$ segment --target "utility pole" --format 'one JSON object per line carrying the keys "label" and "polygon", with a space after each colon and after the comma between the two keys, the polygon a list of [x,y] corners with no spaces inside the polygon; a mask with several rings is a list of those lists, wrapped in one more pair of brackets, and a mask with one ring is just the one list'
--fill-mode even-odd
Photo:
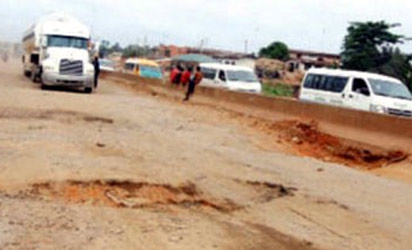
{"label": "utility pole", "polygon": [[245,54],[248,54],[248,40],[245,40]]}
{"label": "utility pole", "polygon": [[201,39],[200,44],[200,46],[199,49],[201,53],[203,50],[204,43],[204,39]]}

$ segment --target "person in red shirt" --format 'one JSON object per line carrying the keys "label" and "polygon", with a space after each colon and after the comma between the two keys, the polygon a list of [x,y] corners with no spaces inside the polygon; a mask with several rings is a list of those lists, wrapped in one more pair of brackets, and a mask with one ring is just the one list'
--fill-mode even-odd
{"label": "person in red shirt", "polygon": [[[203,79],[204,76],[202,72],[201,73],[201,68],[198,66],[194,75],[192,76],[191,76],[189,84],[184,101],[189,101],[191,95],[193,95],[195,91],[196,85],[199,85]],[[188,69],[190,70],[191,73],[192,71],[192,69]]]}
{"label": "person in red shirt", "polygon": [[191,74],[191,68],[187,67],[183,73],[181,79],[181,83],[183,87],[186,87],[188,84],[190,80]]}
{"label": "person in red shirt", "polygon": [[181,66],[179,65],[174,68],[173,69],[170,74],[170,80],[173,85],[179,86],[179,85],[181,81],[182,72],[183,70]]}
{"label": "person in red shirt", "polygon": [[175,79],[177,75],[179,72],[177,65],[176,67],[175,65],[170,73],[169,78],[170,76],[170,81],[173,85],[175,83]]}

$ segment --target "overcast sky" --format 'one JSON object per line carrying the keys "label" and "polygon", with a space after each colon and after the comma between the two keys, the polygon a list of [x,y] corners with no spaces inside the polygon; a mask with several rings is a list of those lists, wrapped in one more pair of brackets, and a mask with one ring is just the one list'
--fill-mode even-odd
{"label": "overcast sky", "polygon": [[[392,23],[401,23],[402,27],[392,31],[402,34],[412,36],[412,1],[402,0],[244,0],[69,0],[0,0],[0,40],[19,41],[24,30],[37,19],[46,14],[56,11],[63,11],[76,16],[91,27],[93,37],[121,43],[122,45],[147,41],[151,46],[161,43],[194,46],[199,46],[202,39],[205,39],[207,47],[244,51],[247,39],[249,52],[255,51],[273,41],[278,40],[285,42],[292,48],[331,52],[339,52],[346,29],[351,21],[385,20]],[[412,54],[412,42],[402,47],[405,51]]]}

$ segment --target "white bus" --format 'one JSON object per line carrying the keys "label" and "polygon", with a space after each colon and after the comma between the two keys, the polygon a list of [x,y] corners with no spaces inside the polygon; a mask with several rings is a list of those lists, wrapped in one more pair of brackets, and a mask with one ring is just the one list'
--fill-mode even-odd
{"label": "white bus", "polygon": [[339,70],[327,69],[310,69],[306,74],[302,82],[300,94],[300,101],[312,102],[356,109],[361,110],[393,115],[408,117],[412,117],[412,96],[409,90],[402,82],[397,79],[377,74],[363,72]]}
{"label": "white bus", "polygon": [[247,92],[256,93],[261,93],[262,87],[257,77],[252,69],[248,67],[231,65],[215,63],[202,63],[200,65],[202,73],[204,74],[204,78],[201,85],[206,86],[213,87],[224,88],[235,91]]}

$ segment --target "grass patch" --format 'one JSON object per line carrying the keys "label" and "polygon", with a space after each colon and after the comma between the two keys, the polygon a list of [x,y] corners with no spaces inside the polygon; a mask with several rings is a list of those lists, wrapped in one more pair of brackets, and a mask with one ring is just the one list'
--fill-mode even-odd
{"label": "grass patch", "polygon": [[292,86],[284,84],[279,83],[274,85],[268,84],[263,84],[263,93],[268,96],[288,97],[293,97],[294,95],[294,89]]}

